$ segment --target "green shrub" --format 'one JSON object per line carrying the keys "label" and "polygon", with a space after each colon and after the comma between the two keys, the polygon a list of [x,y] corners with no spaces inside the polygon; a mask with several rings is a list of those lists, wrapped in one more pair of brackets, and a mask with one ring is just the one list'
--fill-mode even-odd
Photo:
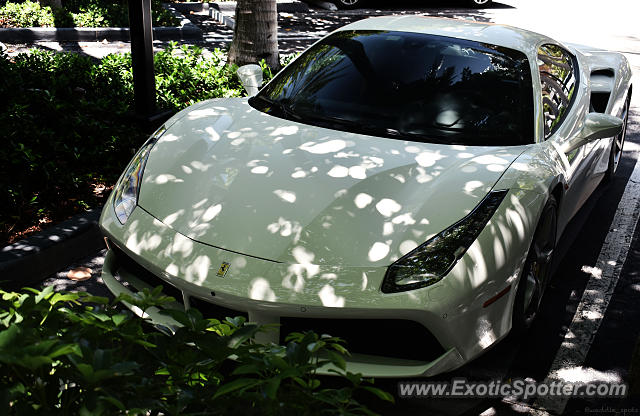
{"label": "green shrub", "polygon": [[46,6],[42,7],[37,1],[32,2],[28,0],[22,3],[13,3],[9,2],[0,8],[0,27],[49,27],[54,26],[54,16],[50,6]]}
{"label": "green shrub", "polygon": [[[104,17],[109,15],[99,8],[90,6],[86,8],[81,9],[78,13],[72,13],[73,26],[78,27],[107,27],[111,26],[111,19]],[[128,23],[124,25],[124,26],[128,26]]]}
{"label": "green shrub", "polygon": [[[41,7],[39,3],[28,1],[20,3],[7,2],[0,10],[0,27],[88,27],[129,27],[127,0],[64,0],[62,9],[52,10],[50,6]],[[179,24],[179,20],[172,15],[169,11],[163,8],[161,0],[152,0],[152,14],[154,26],[174,26]]]}
{"label": "green shrub", "polygon": [[[132,116],[133,98],[131,59],[129,54],[110,55],[97,62],[85,55],[34,50],[11,58],[0,53],[0,97],[0,125],[4,127],[0,140],[0,186],[5,192],[0,193],[0,242],[6,242],[11,233],[47,220],[58,221],[89,206],[98,206],[102,200],[94,191],[97,184],[112,185],[134,152],[150,133],[140,126]],[[224,52],[216,50],[210,58],[203,58],[201,48],[185,47],[179,50],[171,46],[155,56],[158,107],[176,111],[196,102],[210,98],[242,95],[242,90],[233,68],[224,64]]]}
{"label": "green shrub", "polygon": [[202,59],[202,49],[195,46],[183,46],[177,51],[175,43],[171,43],[164,51],[156,53],[154,61],[156,77],[157,99],[161,106],[172,108],[182,108],[202,100],[215,97],[229,97],[242,95],[243,89],[236,75],[237,67],[225,65],[226,53],[220,50],[214,50],[212,56],[207,59]]}
{"label": "green shrub", "polygon": [[180,24],[180,21],[169,11],[162,7],[162,0],[152,0],[152,12],[154,16],[154,20],[158,26],[176,26]]}
{"label": "green shrub", "polygon": [[310,333],[291,333],[285,346],[256,344],[251,340],[255,334],[266,329],[245,322],[244,318],[206,319],[196,310],[170,310],[165,312],[183,325],[173,333],[156,331],[144,320],[118,307],[120,299],[144,309],[173,300],[161,295],[160,288],[130,297],[121,297],[112,302],[83,293],[56,293],[49,287],[41,291],[28,288],[21,292],[0,292],[0,405],[9,415],[48,414],[54,415],[169,414],[315,415],[332,414],[373,414],[354,399],[355,391],[369,392],[385,400],[393,400],[389,394],[375,388],[360,376],[337,370],[341,387],[327,387],[316,375],[317,368],[330,362],[338,369],[343,369],[346,352],[339,339]]}

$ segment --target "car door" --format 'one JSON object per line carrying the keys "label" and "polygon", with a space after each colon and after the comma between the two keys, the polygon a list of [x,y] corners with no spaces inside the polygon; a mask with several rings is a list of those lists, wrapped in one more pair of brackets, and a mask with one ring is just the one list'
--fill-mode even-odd
{"label": "car door", "polygon": [[[538,49],[538,65],[542,95],[542,103],[544,122],[544,134],[545,140],[549,139],[560,143],[569,138],[555,136],[563,122],[567,122],[567,115],[572,112],[579,84],[579,70],[577,60],[572,54],[560,46],[548,43],[541,45]],[[590,143],[565,154],[565,166],[566,170],[565,177],[568,187],[564,196],[560,214],[564,218],[560,220],[571,218],[586,200],[593,190],[593,184],[590,166],[594,161],[594,143]],[[577,114],[578,118],[584,116],[585,115]]]}

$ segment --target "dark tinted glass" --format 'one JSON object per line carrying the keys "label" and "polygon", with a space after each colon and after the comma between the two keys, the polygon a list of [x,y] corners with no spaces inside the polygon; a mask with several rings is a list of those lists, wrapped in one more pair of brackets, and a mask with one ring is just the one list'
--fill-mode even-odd
{"label": "dark tinted glass", "polygon": [[335,33],[310,49],[276,76],[250,103],[260,110],[273,115],[315,125],[346,131],[426,142],[472,145],[515,145],[533,143],[533,99],[530,68],[526,56],[518,51],[476,42],[423,34],[386,31],[344,31]]}
{"label": "dark tinted glass", "polygon": [[549,137],[556,129],[560,124],[564,117],[573,100],[577,77],[572,56],[558,45],[547,44],[540,47],[538,51],[538,63],[541,83],[544,118],[545,138]]}

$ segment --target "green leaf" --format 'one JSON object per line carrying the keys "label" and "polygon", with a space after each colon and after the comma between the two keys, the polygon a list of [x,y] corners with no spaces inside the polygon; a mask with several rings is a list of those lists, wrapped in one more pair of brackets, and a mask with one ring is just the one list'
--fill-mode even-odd
{"label": "green leaf", "polygon": [[40,302],[41,300],[49,298],[52,294],[54,290],[54,286],[48,286],[38,293],[35,299],[36,304]]}
{"label": "green leaf", "polygon": [[55,293],[51,299],[49,299],[50,305],[54,305],[59,302],[64,302],[77,300],[80,296],[76,293],[63,293],[57,292],[59,293]]}
{"label": "green leaf", "polygon": [[13,344],[14,342],[21,333],[21,329],[17,325],[13,325],[5,330],[0,332],[0,350],[4,349]]}
{"label": "green leaf", "polygon": [[89,311],[88,310],[87,315],[92,317],[101,322],[106,322],[112,320],[112,317],[105,313],[97,313]]}
{"label": "green leaf", "polygon": [[242,316],[238,316],[233,318],[229,317],[226,317],[225,320],[229,323],[236,327],[240,327],[246,322],[246,318]]}
{"label": "green leaf", "polygon": [[182,325],[186,327],[190,327],[190,322],[189,318],[187,314],[184,310],[172,309],[161,309],[159,312],[160,314],[169,316]]}
{"label": "green leaf", "polygon": [[325,342],[321,341],[316,341],[318,342],[313,342],[307,345],[307,350],[310,352],[316,352],[325,346]]}
{"label": "green leaf", "polygon": [[309,387],[308,386],[307,382],[303,379],[299,377],[292,377],[292,379],[302,387],[305,388]]}
{"label": "green leaf", "polygon": [[232,373],[232,375],[245,375],[249,374],[256,375],[260,373],[260,367],[254,364],[245,364],[235,369]]}
{"label": "green leaf", "polygon": [[134,342],[137,344],[147,348],[156,348],[157,346],[157,345],[144,340],[138,339],[137,338]]}
{"label": "green leaf", "polygon": [[126,408],[124,404],[119,400],[116,398],[112,396],[100,396],[99,399],[107,402],[110,403],[116,407],[122,412],[126,412]]}
{"label": "green leaf", "polygon": [[289,364],[281,357],[276,355],[270,357],[270,361],[272,365],[278,369],[278,370],[283,371],[288,368],[289,368]]}
{"label": "green leaf", "polygon": [[24,317],[17,311],[15,311],[14,314],[14,324],[17,324],[23,321],[24,319]]}
{"label": "green leaf", "polygon": [[93,376],[94,370],[93,372],[93,367],[88,364],[84,363],[76,363],[75,365],[78,370],[82,375],[84,378],[89,379]]}
{"label": "green leaf", "polygon": [[231,336],[228,345],[232,348],[236,348],[251,338],[255,336],[255,334],[261,329],[257,325],[253,324],[247,324],[234,332]]}
{"label": "green leaf", "polygon": [[337,367],[344,371],[346,371],[346,361],[344,357],[344,356],[333,351],[328,350],[324,352],[327,354],[327,355],[330,361]]}
{"label": "green leaf", "polygon": [[57,347],[51,352],[47,355],[51,358],[55,358],[62,355],[73,354],[78,356],[82,356],[80,348],[78,344],[72,343],[74,344],[69,344],[61,345]]}
{"label": "green leaf", "polygon": [[108,297],[94,296],[89,295],[87,296],[82,296],[80,300],[84,302],[94,303],[102,305],[108,305],[110,301]]}
{"label": "green leaf", "polygon": [[50,365],[54,362],[52,359],[46,356],[27,355],[20,357],[16,357],[14,362],[18,365],[26,368],[32,371],[35,371],[41,367]]}
{"label": "green leaf", "polygon": [[128,361],[126,362],[120,362],[113,365],[111,369],[114,371],[114,375],[131,374],[136,370],[140,369],[140,364],[134,361]]}
{"label": "green leaf", "polygon": [[266,384],[264,388],[265,393],[268,398],[275,399],[279,388],[280,387],[281,379],[280,377],[276,376],[277,377],[272,378],[266,382]]}
{"label": "green leaf", "polygon": [[337,343],[332,343],[331,345],[330,343],[330,348],[332,348],[337,351],[341,354],[346,356],[350,356],[350,354],[346,348],[341,345]]}
{"label": "green leaf", "polygon": [[128,315],[124,314],[119,314],[111,316],[111,319],[116,327],[120,326],[128,317]]}
{"label": "green leaf", "polygon": [[239,390],[243,391],[256,386],[262,383],[258,380],[249,378],[241,378],[232,381],[228,383],[221,385],[217,390],[213,397],[214,399],[223,395]]}

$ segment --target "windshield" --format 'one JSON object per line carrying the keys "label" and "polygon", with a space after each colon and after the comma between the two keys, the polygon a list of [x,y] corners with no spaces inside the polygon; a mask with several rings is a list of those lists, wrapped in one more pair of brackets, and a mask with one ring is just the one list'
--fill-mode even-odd
{"label": "windshield", "polygon": [[249,102],[254,108],[278,117],[337,130],[424,142],[471,145],[517,145],[533,143],[533,98],[530,68],[526,56],[519,51],[483,43],[425,34],[389,31],[341,31],[331,35],[315,45],[284,69]]}

